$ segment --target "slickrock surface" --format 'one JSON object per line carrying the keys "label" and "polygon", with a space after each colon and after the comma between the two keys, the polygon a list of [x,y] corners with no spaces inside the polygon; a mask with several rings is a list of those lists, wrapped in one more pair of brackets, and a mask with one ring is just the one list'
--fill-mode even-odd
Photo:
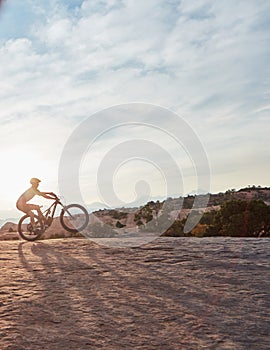
{"label": "slickrock surface", "polygon": [[270,239],[247,239],[219,238],[207,239],[185,238],[161,238],[144,246],[135,248],[110,248],[98,245],[86,239],[68,239],[39,241],[34,243],[19,241],[2,241],[0,252],[1,273],[0,284],[0,350],[81,349],[158,349],[162,350],[183,349],[221,349],[243,350],[252,349],[265,350],[270,348],[269,303],[269,271]]}

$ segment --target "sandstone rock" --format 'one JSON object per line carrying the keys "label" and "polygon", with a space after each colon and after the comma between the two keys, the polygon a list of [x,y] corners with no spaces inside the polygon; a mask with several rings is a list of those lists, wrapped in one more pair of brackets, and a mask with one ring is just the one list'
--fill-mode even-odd
{"label": "sandstone rock", "polygon": [[93,243],[89,239],[74,239],[46,240],[32,243],[21,241],[2,241],[0,249],[1,272],[0,279],[0,349],[36,349],[60,350],[65,349],[116,349],[174,350],[185,349],[191,350],[203,349],[260,350],[269,348],[269,265],[270,239],[248,239],[214,238],[201,239],[191,238],[161,238],[146,245],[135,248],[111,248]]}

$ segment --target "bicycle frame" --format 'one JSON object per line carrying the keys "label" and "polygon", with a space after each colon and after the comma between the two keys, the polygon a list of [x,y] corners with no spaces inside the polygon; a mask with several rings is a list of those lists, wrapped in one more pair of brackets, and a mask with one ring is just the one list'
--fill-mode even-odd
{"label": "bicycle frame", "polygon": [[[51,206],[41,213],[47,218],[48,218],[51,213],[51,217],[53,220],[56,209],[57,205],[61,205],[62,207],[62,211],[61,209],[62,213],[65,209],[65,207],[61,202],[59,198],[57,198],[51,205]],[[66,212],[71,216],[69,217],[73,217],[71,213],[66,208]]]}
{"label": "bicycle frame", "polygon": [[51,213],[51,218],[54,218],[54,216],[56,209],[57,205],[59,204],[64,208],[63,204],[62,204],[58,198],[51,204],[51,206],[44,211],[43,214],[47,219]]}

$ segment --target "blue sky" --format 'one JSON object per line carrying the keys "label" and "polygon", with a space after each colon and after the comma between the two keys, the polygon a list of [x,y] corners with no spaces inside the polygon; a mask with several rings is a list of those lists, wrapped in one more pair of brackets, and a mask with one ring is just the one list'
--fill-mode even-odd
{"label": "blue sky", "polygon": [[[0,217],[16,215],[15,202],[17,197],[28,185],[29,176],[37,176],[43,178],[42,189],[58,190],[58,165],[64,147],[70,134],[81,122],[94,113],[118,104],[139,102],[163,106],[184,118],[201,140],[211,166],[211,192],[217,192],[250,184],[269,186],[270,158],[269,154],[270,72],[270,2],[266,0],[225,1],[153,0],[144,1],[127,0],[81,1],[39,0],[6,0],[2,6],[0,16],[0,150],[2,162],[1,183]],[[123,139],[123,134],[108,132],[95,149],[86,156],[82,169],[86,202],[101,201],[95,188],[96,170],[105,154]],[[136,162],[129,170],[127,162],[115,185],[124,201],[132,201],[136,181],[142,180],[142,173],[146,180],[156,184],[151,190],[151,196],[156,197],[164,195],[162,177],[143,163]],[[140,138],[154,140],[167,149],[183,169],[183,173],[189,174],[190,165],[180,160],[182,153],[177,151],[174,142],[140,128]],[[194,174],[185,178],[185,194],[196,189],[197,183]],[[165,125],[167,121],[159,117],[156,125]],[[125,135],[134,135],[126,125]]]}

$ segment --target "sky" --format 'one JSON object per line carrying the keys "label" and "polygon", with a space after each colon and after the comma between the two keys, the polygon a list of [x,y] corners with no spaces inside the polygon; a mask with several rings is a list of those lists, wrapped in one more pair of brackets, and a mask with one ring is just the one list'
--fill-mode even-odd
{"label": "sky", "polygon": [[[0,9],[0,143],[1,175],[0,218],[21,216],[15,205],[17,197],[29,186],[29,178],[38,177],[42,180],[40,190],[62,192],[59,183],[59,165],[71,136],[89,117],[91,122],[80,137],[87,139],[88,147],[84,150],[78,171],[80,188],[84,202],[88,204],[99,202],[114,206],[104,199],[105,175],[111,171],[108,153],[117,158],[115,153],[121,145],[125,151],[112,173],[111,186],[122,203],[135,203],[139,195],[147,194],[148,198],[158,198],[202,191],[218,192],[250,185],[269,186],[270,160],[269,146],[270,112],[270,2],[266,0],[167,0],[84,0],[5,0]],[[189,141],[178,140],[165,130],[173,128],[169,113],[179,116],[179,125],[188,125],[201,144],[200,152],[205,152],[209,168],[209,188],[199,188],[198,157],[188,151],[192,147]],[[178,191],[169,184],[179,181],[166,171],[171,167],[172,158],[179,168],[182,183]],[[148,106],[159,106],[163,112],[156,114],[150,126],[143,123]],[[140,148],[137,158],[126,143],[133,140],[142,147],[149,147],[149,156],[144,158]],[[125,123],[118,125],[118,105],[128,106]],[[162,169],[157,163],[159,149],[163,158]],[[136,113],[138,104],[144,107],[137,121]],[[103,110],[110,111],[111,121],[105,118]],[[69,148],[71,161],[76,147]],[[93,131],[97,133],[94,142],[90,144]],[[73,200],[65,193],[65,201]],[[142,146],[142,140],[149,143]]]}

